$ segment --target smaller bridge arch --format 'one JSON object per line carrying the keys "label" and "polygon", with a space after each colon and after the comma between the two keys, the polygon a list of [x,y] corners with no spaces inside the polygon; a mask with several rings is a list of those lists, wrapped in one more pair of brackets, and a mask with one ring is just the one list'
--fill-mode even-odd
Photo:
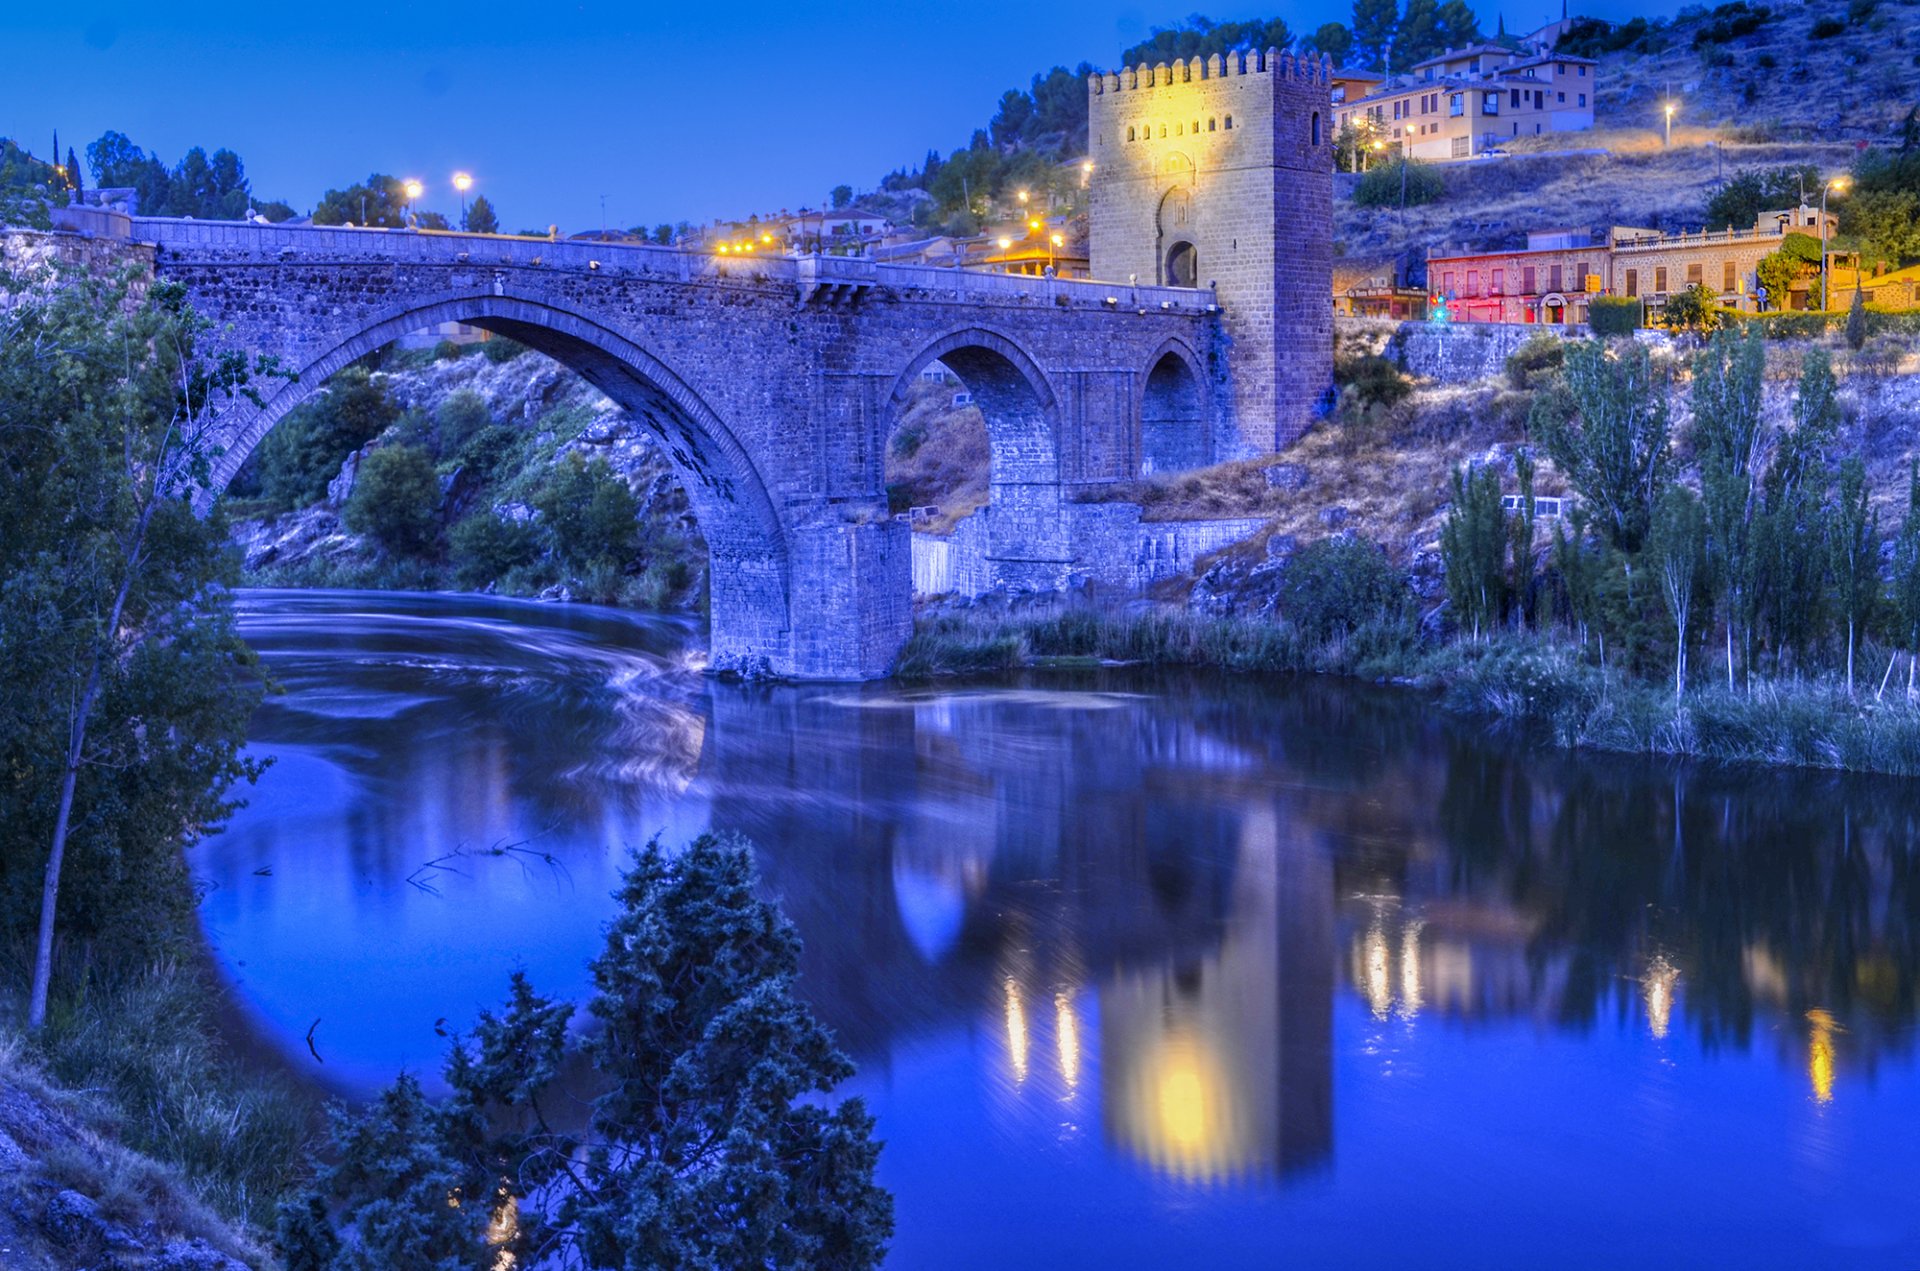
{"label": "smaller bridge arch", "polygon": [[996,584],[1049,588],[1059,585],[1070,563],[1062,500],[1060,395],[1037,361],[1015,341],[986,327],[971,326],[950,331],[922,347],[895,380],[891,404],[896,417],[911,385],[927,365],[938,360],[965,384],[986,424],[990,452],[989,505],[978,514],[986,518],[987,552]]}
{"label": "smaller bridge arch", "polygon": [[1213,447],[1210,392],[1199,359],[1184,343],[1171,339],[1163,343],[1147,361],[1138,406],[1140,424],[1139,473],[1143,476],[1201,467],[1210,462]]}

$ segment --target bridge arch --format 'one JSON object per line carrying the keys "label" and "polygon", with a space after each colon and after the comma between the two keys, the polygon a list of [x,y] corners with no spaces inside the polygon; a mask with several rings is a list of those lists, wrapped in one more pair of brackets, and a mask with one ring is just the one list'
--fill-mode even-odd
{"label": "bridge arch", "polygon": [[630,339],[574,312],[509,294],[452,295],[388,310],[372,321],[356,323],[350,332],[295,368],[299,375],[258,406],[238,406],[246,414],[228,423],[229,444],[215,466],[213,489],[222,491],[252,451],[280,419],[342,369],[405,334],[444,322],[461,322],[506,336],[569,367],[630,413],[658,441],[684,488],[710,552],[713,666],[752,672],[789,670],[791,659],[792,578],[789,537],[755,463],[719,415],[666,364]]}
{"label": "bridge arch", "polygon": [[1181,471],[1207,465],[1212,453],[1208,380],[1194,351],[1179,340],[1168,339],[1147,360],[1137,412],[1140,423],[1140,476]]}
{"label": "bridge arch", "polygon": [[1062,505],[1059,393],[1035,359],[1013,340],[985,327],[971,326],[950,331],[920,348],[896,379],[891,400],[896,414],[924,367],[938,360],[965,385],[985,421],[989,444],[989,505],[980,515],[985,517],[986,551],[994,584],[1051,588],[1061,585],[1070,562]]}

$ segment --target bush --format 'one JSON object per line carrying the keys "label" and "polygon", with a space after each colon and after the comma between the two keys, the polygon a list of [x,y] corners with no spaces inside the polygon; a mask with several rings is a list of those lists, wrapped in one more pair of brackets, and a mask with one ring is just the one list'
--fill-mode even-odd
{"label": "bush", "polygon": [[457,523],[449,533],[449,554],[456,584],[464,589],[479,590],[504,578],[513,571],[531,565],[540,557],[541,549],[538,531],[532,523],[503,520],[490,509],[483,509]]}
{"label": "bush", "polygon": [[1516,390],[1525,390],[1535,387],[1541,378],[1559,371],[1565,365],[1565,342],[1557,337],[1543,332],[1532,336],[1505,361],[1505,373],[1509,384]]}
{"label": "bush", "polygon": [[291,410],[267,435],[245,465],[248,470],[236,484],[236,493],[256,492],[283,509],[291,510],[320,502],[347,456],[379,435],[400,419],[401,409],[384,384],[360,367],[348,367],[333,378],[322,392]]}
{"label": "bush", "polygon": [[1309,637],[1324,642],[1347,636],[1365,624],[1391,615],[1405,591],[1404,582],[1378,545],[1357,536],[1345,535],[1311,542],[1297,551],[1283,567],[1280,613]]}
{"label": "bush", "polygon": [[511,361],[528,351],[526,346],[505,337],[493,336],[481,345],[483,354],[491,364],[502,364]]}
{"label": "bush", "polygon": [[1723,325],[1725,312],[1717,302],[1715,294],[1703,285],[1694,284],[1668,298],[1662,309],[1662,322],[1671,330],[1708,333]]}
{"label": "bush", "polygon": [[1341,363],[1336,369],[1336,382],[1342,385],[1345,395],[1367,413],[1396,405],[1412,394],[1412,380],[1391,361],[1378,355],[1368,354]]}
{"label": "bush", "polygon": [[493,416],[484,399],[474,390],[464,389],[449,395],[441,404],[436,413],[436,428],[440,454],[444,456],[459,455],[476,435],[494,424]]}
{"label": "bush", "polygon": [[1637,297],[1596,296],[1589,303],[1589,325],[1595,336],[1629,336],[1644,324],[1644,303]]}
{"label": "bush", "polygon": [[1434,168],[1417,160],[1405,159],[1372,167],[1360,177],[1354,188],[1353,200],[1356,205],[1366,207],[1392,207],[1401,205],[1404,196],[1404,206],[1418,206],[1439,201],[1445,193],[1444,180]]}
{"label": "bush", "polygon": [[1826,39],[1835,37],[1845,32],[1847,25],[1843,20],[1830,17],[1824,17],[1814,21],[1809,30],[1809,37],[1813,39]]}
{"label": "bush", "polygon": [[387,446],[370,452],[361,464],[353,490],[343,513],[348,528],[372,538],[385,550],[395,555],[420,555],[432,548],[437,532],[441,491],[432,461],[424,450],[410,446]]}
{"label": "bush", "polygon": [[471,436],[452,457],[462,465],[470,467],[482,481],[492,480],[506,473],[517,452],[526,442],[528,434],[519,428],[495,423],[487,426]]}
{"label": "bush", "polygon": [[583,573],[598,567],[620,569],[630,563],[636,550],[638,504],[624,479],[615,474],[603,458],[585,459],[575,451],[551,469],[532,500],[552,533],[555,551],[568,568]]}

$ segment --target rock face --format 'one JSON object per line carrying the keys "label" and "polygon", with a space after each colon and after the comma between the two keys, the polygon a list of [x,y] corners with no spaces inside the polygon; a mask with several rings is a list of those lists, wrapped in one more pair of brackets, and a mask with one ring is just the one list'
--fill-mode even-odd
{"label": "rock face", "polygon": [[345,554],[360,549],[361,539],[346,532],[336,509],[323,505],[265,520],[239,521],[232,526],[232,537],[242,553],[244,569],[256,572],[275,566],[298,565],[317,557]]}

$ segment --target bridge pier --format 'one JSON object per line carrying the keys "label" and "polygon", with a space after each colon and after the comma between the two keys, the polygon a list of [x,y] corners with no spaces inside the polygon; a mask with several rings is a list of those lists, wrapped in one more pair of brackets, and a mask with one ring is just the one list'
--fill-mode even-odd
{"label": "bridge pier", "polygon": [[[886,677],[912,629],[911,533],[907,524],[882,514],[875,520],[810,523],[790,532],[791,620],[787,661],[772,665],[773,673],[793,679],[858,680]],[[720,639],[721,619],[717,609],[714,619],[716,649]]]}

